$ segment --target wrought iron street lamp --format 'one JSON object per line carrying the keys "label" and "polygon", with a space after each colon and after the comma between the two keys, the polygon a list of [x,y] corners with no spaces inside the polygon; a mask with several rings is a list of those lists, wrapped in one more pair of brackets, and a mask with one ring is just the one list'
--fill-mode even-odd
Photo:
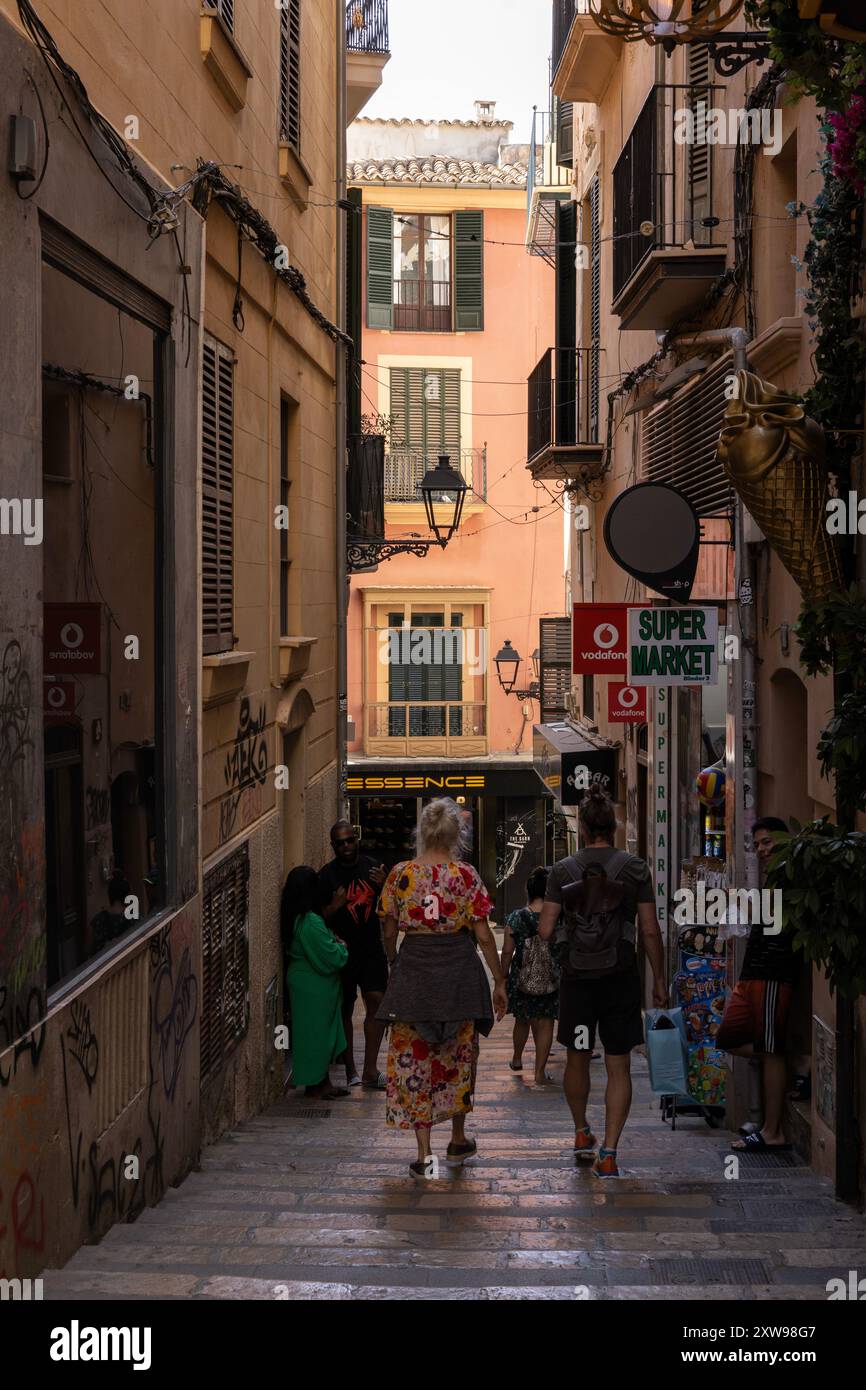
{"label": "wrought iron street lamp", "polygon": [[761,65],[769,58],[770,35],[762,33],[730,32],[727,27],[742,12],[743,0],[589,0],[589,11],[596,24],[605,32],[629,42],[641,39],[661,45],[670,56],[677,45],[689,42],[708,43],[717,73],[730,77],[751,61]]}
{"label": "wrought iron street lamp", "polygon": [[[451,464],[449,455],[441,454],[437,466],[428,470],[418,487],[424,501],[428,524],[441,548],[445,548],[460,525],[467,487],[466,481]],[[442,519],[444,505],[451,508],[446,520]]]}
{"label": "wrought iron street lamp", "polygon": [[[512,646],[510,640],[506,639],[503,646],[494,658],[498,679],[501,687],[506,694],[513,694],[520,700],[539,699],[540,689],[537,681],[531,682],[528,689],[515,690],[518,670],[521,660],[520,654]],[[533,661],[541,654],[537,652],[533,654]]]}

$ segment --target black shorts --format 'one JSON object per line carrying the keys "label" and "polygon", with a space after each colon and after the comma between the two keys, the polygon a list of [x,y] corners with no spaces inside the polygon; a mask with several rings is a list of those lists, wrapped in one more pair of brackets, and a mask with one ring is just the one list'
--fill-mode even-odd
{"label": "black shorts", "polygon": [[359,989],[362,995],[370,993],[384,993],[388,982],[388,966],[384,952],[374,952],[365,955],[351,956],[347,964],[341,973],[344,1006],[354,1005]]}
{"label": "black shorts", "polygon": [[583,1025],[587,1030],[588,1050],[594,1047],[597,1028],[604,1051],[616,1056],[626,1054],[644,1041],[641,1001],[641,982],[636,970],[627,970],[598,979],[582,980],[563,979],[561,983],[557,1040],[568,1048],[575,1049],[575,1031]]}

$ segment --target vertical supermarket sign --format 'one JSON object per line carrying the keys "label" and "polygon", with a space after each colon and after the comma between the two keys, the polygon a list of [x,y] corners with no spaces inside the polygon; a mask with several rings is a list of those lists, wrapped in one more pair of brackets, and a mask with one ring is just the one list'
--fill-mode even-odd
{"label": "vertical supermarket sign", "polygon": [[628,610],[628,683],[633,686],[715,685],[718,680],[717,640],[718,636],[718,614],[715,608],[689,607],[685,608],[632,608]]}

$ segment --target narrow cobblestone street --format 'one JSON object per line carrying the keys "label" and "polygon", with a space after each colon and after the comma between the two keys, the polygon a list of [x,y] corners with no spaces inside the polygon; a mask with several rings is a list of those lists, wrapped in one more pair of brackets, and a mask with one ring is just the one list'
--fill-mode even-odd
{"label": "narrow cobblestone street", "polygon": [[[569,1117],[560,1086],[541,1092],[508,1070],[511,1020],[506,1018],[482,1046],[475,1112],[467,1131],[479,1138],[480,1163],[455,1179],[416,1184],[406,1169],[414,1149],[411,1137],[385,1130],[382,1095],[358,1090],[328,1106],[294,1094],[204,1151],[200,1169],[132,1225],[116,1225],[98,1246],[83,1246],[63,1270],[45,1273],[46,1298],[437,1299],[827,1299],[826,1280],[866,1266],[866,1221],[833,1199],[831,1185],[820,1181],[792,1155],[751,1156],[741,1161],[738,1181],[724,1179],[731,1136],[693,1117],[680,1120],[675,1133],[661,1121],[641,1053],[634,1053],[635,1101],[619,1156],[623,1177],[604,1183],[572,1165]],[[597,1120],[605,1065],[593,1062],[593,1120]],[[549,1068],[560,1083],[566,1054],[557,1046]],[[447,1125],[435,1130],[434,1149],[444,1155]]]}

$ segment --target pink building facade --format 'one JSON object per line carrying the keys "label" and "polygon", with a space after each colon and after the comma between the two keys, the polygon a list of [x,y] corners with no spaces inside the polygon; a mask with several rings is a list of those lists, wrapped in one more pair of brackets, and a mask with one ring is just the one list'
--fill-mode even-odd
{"label": "pink building facade", "polygon": [[363,322],[359,380],[365,431],[385,434],[385,535],[388,541],[430,537],[418,484],[429,466],[446,453],[467,483],[461,526],[445,549],[434,547],[423,557],[402,553],[351,577],[348,629],[348,798],[366,848],[389,864],[407,856],[419,807],[427,796],[462,796],[473,838],[467,852],[496,891],[498,916],[522,901],[525,874],[551,852],[549,802],[532,767],[532,725],[540,719],[539,699],[504,693],[493,660],[507,641],[522,656],[515,689],[527,691],[535,678],[531,657],[540,644],[540,620],[565,614],[564,511],[552,491],[533,482],[527,470],[527,377],[550,343],[555,275],[544,259],[528,256],[525,249],[527,148],[508,144],[510,128],[479,102],[475,122],[358,121],[349,131],[349,183],[361,191]]}

